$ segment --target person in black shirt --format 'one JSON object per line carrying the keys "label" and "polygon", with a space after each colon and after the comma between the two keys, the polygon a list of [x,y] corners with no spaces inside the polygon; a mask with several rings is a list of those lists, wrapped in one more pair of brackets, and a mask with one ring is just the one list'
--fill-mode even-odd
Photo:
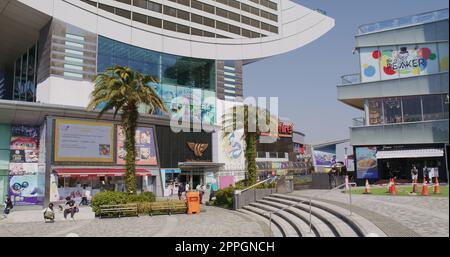
{"label": "person in black shirt", "polygon": [[73,221],[76,210],[75,201],[70,198],[71,197],[66,197],[66,200],[64,214],[64,218],[67,219],[67,216],[70,212],[71,216],[71,218]]}

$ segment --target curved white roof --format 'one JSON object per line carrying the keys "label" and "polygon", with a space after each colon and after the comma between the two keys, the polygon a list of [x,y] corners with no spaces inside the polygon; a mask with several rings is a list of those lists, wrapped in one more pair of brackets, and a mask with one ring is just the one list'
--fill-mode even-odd
{"label": "curved white roof", "polygon": [[[154,27],[113,14],[78,0],[17,0],[54,18],[73,25],[87,31],[132,45],[156,51],[178,55],[199,58],[226,60],[254,60],[284,53],[303,46],[321,36],[334,27],[334,19],[287,0],[278,0],[278,22],[272,22],[278,26],[278,33],[267,33],[267,36],[258,38],[248,38],[236,35],[232,38],[215,38],[190,35]],[[137,7],[110,0],[96,0],[100,3],[112,6],[118,6],[122,9],[142,13]],[[148,10],[144,10],[148,15],[175,22],[179,19],[160,13],[152,13]],[[157,2],[181,8],[186,8],[192,13],[199,13],[196,9],[180,6],[170,1],[154,0]],[[217,7],[228,8],[215,1],[200,0]],[[232,24],[234,22],[212,14],[214,19]],[[202,26],[188,21],[183,21],[183,25]]]}

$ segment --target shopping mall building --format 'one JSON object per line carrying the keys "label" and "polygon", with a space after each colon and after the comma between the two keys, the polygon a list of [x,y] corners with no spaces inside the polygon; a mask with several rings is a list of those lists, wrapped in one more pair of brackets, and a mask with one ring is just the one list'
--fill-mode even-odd
{"label": "shopping mall building", "polygon": [[[166,0],[38,0],[0,1],[0,137],[0,200],[10,194],[16,205],[41,204],[62,199],[68,195],[78,197],[83,184],[94,193],[104,189],[124,190],[124,157],[123,136],[119,119],[108,113],[98,120],[96,112],[88,112],[86,108],[94,86],[92,80],[96,74],[111,66],[122,65],[158,78],[160,82],[151,85],[162,98],[171,113],[145,114],[147,110],[143,107],[136,138],[138,154],[136,171],[139,191],[151,191],[160,197],[175,193],[172,184],[178,182],[188,182],[194,186],[200,183],[208,183],[223,187],[244,178],[245,166],[244,147],[239,130],[224,138],[218,125],[225,110],[224,102],[241,102],[243,97],[243,65],[296,49],[319,38],[334,26],[334,21],[322,12],[308,9],[288,0]],[[194,125],[200,122],[215,126],[213,131],[175,133],[171,130],[169,116],[178,115],[187,108],[180,108],[180,96],[188,100],[189,111],[183,114],[194,120]]]}
{"label": "shopping mall building", "polygon": [[411,182],[410,170],[414,164],[419,170],[419,177],[422,178],[424,166],[428,167],[433,175],[443,181],[448,181],[449,119],[449,9],[434,11],[360,26],[356,38],[355,52],[359,53],[360,73],[342,76],[342,84],[337,86],[338,100],[352,107],[363,111],[364,117],[354,119],[353,125],[350,129],[350,137],[354,152],[358,182],[362,183],[366,180],[382,182],[393,176],[402,181]]}

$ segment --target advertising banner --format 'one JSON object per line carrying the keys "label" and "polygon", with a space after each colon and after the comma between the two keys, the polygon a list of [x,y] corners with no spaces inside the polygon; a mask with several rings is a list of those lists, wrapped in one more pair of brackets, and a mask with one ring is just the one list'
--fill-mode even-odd
{"label": "advertising banner", "polygon": [[[136,142],[136,165],[157,165],[156,148],[154,137],[154,132],[153,128],[138,127],[136,130],[135,140]],[[117,126],[117,164],[126,164],[125,135],[124,130],[122,126]]]}
{"label": "advertising banner", "polygon": [[36,163],[10,163],[9,168],[9,175],[11,176],[30,175],[36,175],[38,172],[38,164]]}
{"label": "advertising banner", "polygon": [[39,174],[38,166],[39,156],[39,129],[36,127],[30,127],[19,125],[13,125],[11,128],[10,153],[9,176],[9,192],[15,205],[30,205],[42,203],[44,190],[45,187],[44,174]]}
{"label": "advertising banner", "polygon": [[114,131],[114,127],[111,123],[74,120],[57,119],[55,129],[55,161],[89,162],[113,162],[113,157],[114,147],[113,143]]}
{"label": "advertising banner", "polygon": [[336,163],[336,145],[325,146],[327,147],[314,148],[314,149],[313,153],[316,167],[317,166],[330,166]]}
{"label": "advertising banner", "polygon": [[444,71],[448,71],[448,43],[440,44],[430,43],[432,44],[415,44],[407,45],[387,46],[376,48],[360,48],[361,78],[362,82],[366,82],[415,76],[422,75],[432,74]]}
{"label": "advertising banner", "polygon": [[378,51],[378,48],[370,47],[372,48],[361,48],[360,50],[361,66],[361,74],[362,82],[366,82],[375,81],[380,79],[380,74],[379,59],[380,51]]}
{"label": "advertising banner", "polygon": [[18,176],[10,176],[9,187],[9,193],[15,205],[29,205],[38,204],[42,203],[42,197],[44,189],[38,187],[38,175],[22,175]]}
{"label": "advertising banner", "polygon": [[377,179],[378,177],[377,159],[376,158],[377,148],[375,147],[356,147],[356,162],[357,178],[360,179]]}

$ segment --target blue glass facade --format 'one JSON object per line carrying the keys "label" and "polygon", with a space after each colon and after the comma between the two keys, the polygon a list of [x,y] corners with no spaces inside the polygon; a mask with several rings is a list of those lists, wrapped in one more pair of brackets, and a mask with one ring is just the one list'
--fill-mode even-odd
{"label": "blue glass facade", "polygon": [[215,60],[200,59],[185,57],[162,53],[133,46],[104,37],[98,36],[98,45],[97,72],[102,72],[107,68],[116,65],[127,66],[139,72],[157,77],[161,83],[152,85],[163,100],[173,116],[175,114],[180,115],[182,102],[177,97],[184,97],[189,100],[189,105],[191,109],[191,114],[199,120],[202,118],[204,122],[210,123],[214,123],[216,118],[215,99],[216,95],[215,74]]}

